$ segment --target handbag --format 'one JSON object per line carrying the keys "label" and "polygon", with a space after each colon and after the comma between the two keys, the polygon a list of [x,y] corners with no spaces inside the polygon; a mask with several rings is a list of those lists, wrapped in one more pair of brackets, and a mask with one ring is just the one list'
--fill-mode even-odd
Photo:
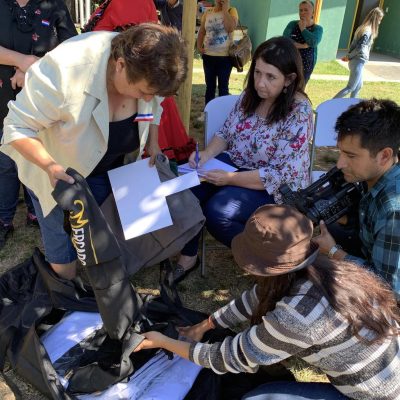
{"label": "handbag", "polygon": [[243,67],[251,60],[252,44],[250,38],[244,31],[242,26],[239,21],[239,26],[242,31],[243,37],[238,41],[231,44],[229,48],[229,55],[231,59],[232,65],[236,68],[238,72],[243,72]]}

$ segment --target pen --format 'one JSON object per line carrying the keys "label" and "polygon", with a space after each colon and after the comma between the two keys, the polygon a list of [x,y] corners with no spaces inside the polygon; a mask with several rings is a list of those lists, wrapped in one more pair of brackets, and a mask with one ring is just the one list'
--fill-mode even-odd
{"label": "pen", "polygon": [[200,162],[199,151],[199,146],[198,142],[196,142],[195,155],[196,170],[197,168],[198,170],[199,160]]}

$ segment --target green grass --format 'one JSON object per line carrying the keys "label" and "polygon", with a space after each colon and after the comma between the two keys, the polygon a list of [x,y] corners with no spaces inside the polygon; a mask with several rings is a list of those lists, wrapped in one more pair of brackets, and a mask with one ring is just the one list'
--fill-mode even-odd
{"label": "green grass", "polygon": [[347,75],[349,74],[348,69],[341,65],[341,64],[334,60],[330,61],[323,61],[317,62],[313,72],[314,74],[335,75]]}
{"label": "green grass", "polygon": [[[346,81],[313,80],[312,80],[311,78],[306,88],[306,91],[311,100],[314,109],[322,102],[332,98],[338,91],[345,87]],[[360,98],[369,98],[373,97],[390,99],[400,104],[400,83],[386,82],[365,82],[360,94]]]}
{"label": "green grass", "polygon": [[[347,69],[339,63],[334,60],[332,61],[325,61],[317,62],[313,72],[314,74],[335,75],[349,75],[348,69]],[[193,67],[201,69],[203,68],[202,61],[200,57],[196,57],[193,61]],[[250,64],[245,65],[247,71],[250,65]],[[232,71],[235,72],[235,70]]]}

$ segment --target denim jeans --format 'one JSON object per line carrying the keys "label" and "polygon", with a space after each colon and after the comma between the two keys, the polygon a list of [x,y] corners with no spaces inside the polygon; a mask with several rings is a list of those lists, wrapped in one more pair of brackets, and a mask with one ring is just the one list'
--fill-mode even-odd
{"label": "denim jeans", "polygon": [[335,95],[334,98],[341,98],[345,96],[350,93],[350,98],[356,98],[363,85],[363,69],[365,64],[364,60],[357,59],[353,59],[349,61],[349,67],[350,73],[349,80],[347,86]]}
{"label": "denim jeans", "polygon": [[[204,182],[199,186],[192,188],[192,191],[199,200],[204,214],[206,218],[206,225],[207,229],[214,238],[225,245],[230,247],[233,238],[244,230],[245,223],[254,211],[262,205],[275,203],[273,196],[268,194],[267,190],[257,190],[234,186],[217,186]],[[201,232],[185,245],[181,252],[184,255],[193,256],[197,254]],[[235,166],[232,162],[227,154],[223,153],[216,157],[216,158],[228,164]]]}
{"label": "denim jeans", "polygon": [[216,87],[217,85],[217,79],[218,81],[218,93],[220,97],[222,96],[229,95],[229,82],[230,76],[232,69],[232,64],[229,56],[212,56],[203,54],[202,58],[203,60],[203,66],[205,77],[206,89],[205,100],[205,104],[215,98]]}
{"label": "denim jeans", "polygon": [[[46,260],[50,263],[65,264],[72,262],[77,258],[75,249],[72,244],[69,234],[64,231],[64,212],[58,205],[44,218],[37,196],[29,189],[36,212],[41,231],[41,235],[45,253]],[[101,205],[106,198],[111,192],[111,188],[107,174],[94,177],[88,177],[86,180],[98,204]]]}
{"label": "denim jeans", "polygon": [[262,385],[245,395],[241,400],[345,400],[349,398],[342,394],[332,385],[328,383],[312,383],[290,382],[275,382]]}
{"label": "denim jeans", "polygon": [[[4,153],[0,152],[0,221],[5,224],[11,224],[15,214],[18,202],[20,186],[21,184],[18,177],[17,167],[14,161]],[[24,186],[23,186],[25,202],[29,213],[35,214],[34,208],[29,194]],[[2,136],[2,130],[0,130],[0,140]]]}

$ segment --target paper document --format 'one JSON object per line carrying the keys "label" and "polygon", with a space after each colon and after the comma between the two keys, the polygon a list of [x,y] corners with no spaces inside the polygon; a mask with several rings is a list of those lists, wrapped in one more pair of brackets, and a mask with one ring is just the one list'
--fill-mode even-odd
{"label": "paper document", "polygon": [[213,170],[217,169],[226,171],[227,172],[232,172],[237,171],[237,168],[223,162],[215,158],[212,158],[205,163],[201,165],[201,167],[197,169],[190,167],[189,163],[186,163],[178,166],[178,173],[183,174],[196,171],[198,175],[198,176],[203,177],[207,171]]}
{"label": "paper document", "polygon": [[126,240],[172,225],[172,221],[166,200],[166,196],[176,193],[200,184],[198,176],[195,172],[166,181],[161,183],[157,171],[156,167],[150,167],[148,159],[145,159],[108,171],[110,181],[125,238]]}

